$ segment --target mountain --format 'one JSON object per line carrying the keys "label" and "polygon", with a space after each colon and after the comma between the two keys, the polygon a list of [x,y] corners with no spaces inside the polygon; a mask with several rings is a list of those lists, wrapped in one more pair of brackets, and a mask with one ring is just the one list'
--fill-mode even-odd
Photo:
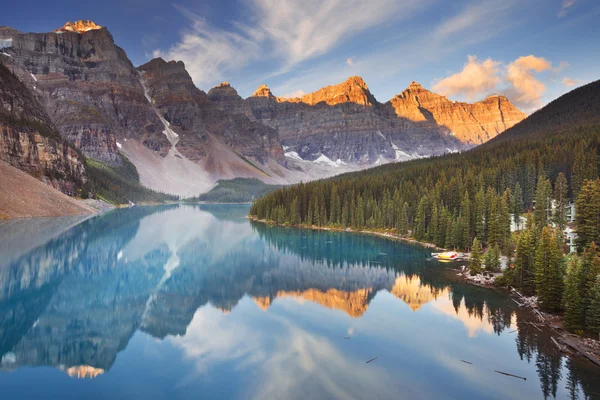
{"label": "mountain", "polygon": [[80,152],[72,145],[63,139],[42,106],[32,94],[15,75],[10,72],[4,65],[0,64],[0,160],[5,162],[34,176],[58,190],[71,196],[78,195],[87,181],[85,170],[84,160]]}
{"label": "mountain", "polygon": [[475,237],[487,245],[497,245],[506,253],[510,243],[510,214],[518,215],[533,210],[537,189],[546,188],[552,200],[564,203],[577,197],[585,181],[599,177],[598,156],[600,149],[600,80],[572,91],[559,98],[488,143],[466,152],[404,163],[390,164],[325,180],[306,183],[282,189],[255,202],[250,212],[252,216],[281,223],[385,230],[402,235],[410,234],[417,240],[433,243],[440,247],[460,249],[470,248]]}
{"label": "mountain", "polygon": [[407,89],[385,104],[392,108],[397,116],[415,121],[426,121],[434,125],[440,125],[448,129],[451,134],[463,143],[475,145],[481,144],[491,139],[525,119],[526,115],[517,109],[506,97],[497,95],[491,96],[482,101],[471,104],[462,102],[451,101],[444,97],[431,92],[425,89],[418,83],[412,82]]}
{"label": "mountain", "polygon": [[453,102],[413,85],[386,104],[379,103],[361,77],[352,77],[340,84],[326,87],[300,98],[287,99],[274,96],[265,84],[245,100],[226,82],[206,93],[195,86],[183,63],[158,58],[136,68],[121,48],[116,45],[108,29],[90,21],[76,21],[49,33],[23,33],[8,27],[0,27],[0,61],[16,75],[49,116],[49,121],[63,138],[88,158],[116,171],[133,162],[141,184],[155,191],[190,197],[209,191],[219,179],[256,178],[268,184],[290,184],[362,169],[379,164],[462,151],[487,140],[524,117],[506,98],[493,97],[472,105]]}

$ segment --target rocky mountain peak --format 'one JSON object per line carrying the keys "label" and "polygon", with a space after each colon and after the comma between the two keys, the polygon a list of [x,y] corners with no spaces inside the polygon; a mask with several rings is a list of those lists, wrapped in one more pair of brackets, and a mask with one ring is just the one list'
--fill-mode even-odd
{"label": "rocky mountain peak", "polygon": [[103,28],[94,22],[89,20],[79,20],[75,22],[68,22],[62,27],[53,32],[71,32],[84,33],[93,30],[98,30]]}
{"label": "rocky mountain peak", "polygon": [[237,102],[242,100],[235,89],[228,82],[224,82],[220,84],[209,90],[208,94],[208,98],[212,101],[220,103],[223,102],[229,103],[229,102],[233,101]]}
{"label": "rocky mountain peak", "polygon": [[349,78],[348,78],[345,83],[349,85],[354,86],[361,88],[365,90],[369,90],[367,85],[365,81],[359,76],[353,76]]}
{"label": "rocky mountain peak", "polygon": [[407,89],[408,90],[422,90],[424,89],[422,85],[419,83],[415,81],[412,81],[409,85]]}
{"label": "rocky mountain peak", "polygon": [[265,84],[263,84],[256,90],[252,96],[253,97],[263,97],[272,98],[274,97],[269,87]]}

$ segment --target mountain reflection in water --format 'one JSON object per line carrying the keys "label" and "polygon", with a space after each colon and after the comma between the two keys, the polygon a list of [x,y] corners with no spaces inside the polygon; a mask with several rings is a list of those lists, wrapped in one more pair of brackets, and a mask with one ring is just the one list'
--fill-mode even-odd
{"label": "mountain reflection in water", "polygon": [[[199,392],[214,398],[497,398],[594,398],[600,390],[598,370],[587,362],[561,357],[546,334],[525,323],[532,317],[517,309],[504,294],[456,282],[455,274],[439,264],[426,261],[427,250],[363,235],[266,226],[246,220],[247,206],[176,206],[162,207],[136,207],[80,222],[63,219],[13,222],[0,225],[0,231],[16,244],[0,249],[0,386],[16,398],[28,393],[49,396],[72,393],[73,378],[89,379],[76,390],[87,397],[161,397],[184,398]],[[527,377],[527,381],[513,380],[494,373],[494,368]],[[33,378],[39,382],[35,389],[25,383]],[[121,391],[124,384],[135,392]],[[375,363],[364,363],[377,356]]]}

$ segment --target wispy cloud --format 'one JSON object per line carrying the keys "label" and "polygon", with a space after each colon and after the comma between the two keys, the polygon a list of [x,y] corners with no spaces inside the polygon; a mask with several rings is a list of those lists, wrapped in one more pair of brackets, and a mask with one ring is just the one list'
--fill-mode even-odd
{"label": "wispy cloud", "polygon": [[568,88],[574,87],[575,86],[581,82],[581,81],[573,79],[568,77],[564,77],[562,80],[563,85]]}
{"label": "wispy cloud", "polygon": [[558,14],[559,17],[563,17],[567,15],[567,13],[568,9],[572,7],[577,1],[578,0],[563,0],[561,9]]}
{"label": "wispy cloud", "polygon": [[189,19],[191,26],[183,33],[180,41],[168,49],[157,49],[152,55],[184,61],[194,81],[200,86],[210,85],[221,80],[232,70],[239,70],[252,61],[268,59],[273,59],[275,67],[272,75],[287,72],[303,62],[325,54],[334,48],[366,30],[390,21],[399,21],[412,15],[426,3],[418,0],[372,0],[368,4],[361,0],[309,0],[301,2],[293,0],[242,0],[242,5],[247,11],[248,21],[233,21],[231,29],[223,29],[212,26],[201,16],[181,6],[176,6],[178,10]]}

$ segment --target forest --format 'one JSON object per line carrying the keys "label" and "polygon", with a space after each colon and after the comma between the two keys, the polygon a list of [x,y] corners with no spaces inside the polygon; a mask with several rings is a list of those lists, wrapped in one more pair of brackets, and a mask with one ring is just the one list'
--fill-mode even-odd
{"label": "forest", "polygon": [[[450,249],[472,251],[471,270],[500,270],[500,255],[508,257],[508,269],[498,281],[517,288],[526,294],[537,296],[541,308],[548,311],[565,311],[566,326],[573,331],[584,329],[600,333],[600,258],[595,243],[600,243],[600,193],[599,168],[600,136],[600,80],[573,91],[552,102],[497,138],[468,152],[381,166],[377,168],[280,189],[254,202],[249,215],[256,219],[288,225],[345,228],[389,232]],[[578,255],[569,255],[563,231],[569,225],[576,229]],[[575,201],[576,221],[569,223],[569,205]]]}

